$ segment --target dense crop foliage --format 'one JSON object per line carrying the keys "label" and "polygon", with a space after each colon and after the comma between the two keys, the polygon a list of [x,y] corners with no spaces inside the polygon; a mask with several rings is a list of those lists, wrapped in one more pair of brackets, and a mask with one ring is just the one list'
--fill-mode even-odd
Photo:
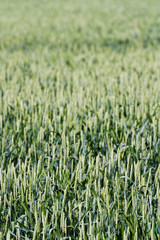
{"label": "dense crop foliage", "polygon": [[98,239],[155,240],[160,238],[160,53],[160,2],[156,0],[129,1],[109,0],[87,0],[23,1],[19,0],[7,1],[1,1],[0,6],[0,239],[4,240],[15,239],[47,239]]}

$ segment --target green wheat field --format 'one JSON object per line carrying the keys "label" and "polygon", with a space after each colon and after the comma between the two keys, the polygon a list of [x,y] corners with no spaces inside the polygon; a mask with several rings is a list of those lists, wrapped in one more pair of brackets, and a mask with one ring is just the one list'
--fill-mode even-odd
{"label": "green wheat field", "polygon": [[54,239],[83,240],[160,240],[160,234],[160,0],[154,0],[48,0],[0,0],[0,240],[50,240]]}

